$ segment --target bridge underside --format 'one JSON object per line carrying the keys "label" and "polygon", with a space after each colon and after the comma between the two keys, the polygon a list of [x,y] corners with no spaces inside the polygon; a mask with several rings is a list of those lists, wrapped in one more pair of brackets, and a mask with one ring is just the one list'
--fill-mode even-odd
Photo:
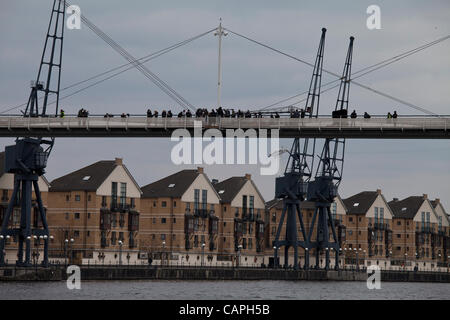
{"label": "bridge underside", "polygon": [[[241,129],[250,135],[261,136],[286,138],[305,137],[330,138],[335,137],[362,139],[449,139],[450,118],[426,118],[382,119],[378,118],[370,119],[308,119],[286,118],[275,119],[267,118],[243,118],[239,119],[227,118],[198,119],[194,118],[151,118],[139,117],[117,118],[102,118],[98,117],[82,118],[73,117],[57,118],[38,118],[0,117],[0,137],[103,137],[107,138],[116,137],[171,137],[175,129],[185,129],[192,137],[195,131],[210,129],[216,129],[216,135],[220,131],[223,137],[232,136],[237,133],[233,130]],[[178,131],[176,136],[181,136],[184,132]]]}

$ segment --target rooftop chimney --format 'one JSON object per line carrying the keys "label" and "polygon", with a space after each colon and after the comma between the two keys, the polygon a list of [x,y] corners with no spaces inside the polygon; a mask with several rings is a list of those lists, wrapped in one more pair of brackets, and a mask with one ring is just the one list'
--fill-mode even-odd
{"label": "rooftop chimney", "polygon": [[423,199],[426,200],[428,199],[428,195],[427,194],[423,194]]}
{"label": "rooftop chimney", "polygon": [[198,166],[197,171],[199,174],[203,174],[204,172],[204,168],[203,167],[199,167]]}
{"label": "rooftop chimney", "polygon": [[218,183],[220,181],[217,179],[212,179],[212,184],[214,185]]}
{"label": "rooftop chimney", "polygon": [[251,174],[245,174],[245,178],[248,180],[251,180]]}
{"label": "rooftop chimney", "polygon": [[440,204],[440,200],[441,199],[437,198],[434,200],[436,204]]}
{"label": "rooftop chimney", "polygon": [[378,195],[381,195],[382,193],[381,189],[378,189],[376,190]]}
{"label": "rooftop chimney", "polygon": [[115,158],[115,164],[119,166],[122,166],[123,164],[123,159],[121,158]]}
{"label": "rooftop chimney", "polygon": [[395,202],[400,200],[397,198],[393,198],[394,203]]}

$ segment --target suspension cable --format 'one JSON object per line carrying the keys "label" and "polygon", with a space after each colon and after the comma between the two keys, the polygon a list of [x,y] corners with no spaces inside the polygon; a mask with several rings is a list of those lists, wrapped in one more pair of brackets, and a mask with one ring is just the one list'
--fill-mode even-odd
{"label": "suspension cable", "polygon": [[[424,108],[405,101],[401,99],[395,97],[389,94],[387,94],[363,84],[352,80],[352,82],[356,85],[372,92],[383,96],[410,107],[428,114],[437,115],[437,114]],[[299,58],[291,55],[280,50],[274,48],[268,45],[248,37],[239,33],[233,31],[227,28],[223,28],[229,32],[237,36],[242,38],[273,51],[309,66],[314,67],[313,64]],[[323,69],[323,71],[340,79],[339,75],[329,70]],[[447,35],[442,41],[449,39]]]}
{"label": "suspension cable", "polygon": [[[179,94],[165,82],[152,72],[145,66],[138,62],[136,62],[137,59],[135,58],[108,35],[100,29],[83,15],[81,13],[80,17],[84,24],[112,48],[130,62],[130,63],[159,88],[182,107],[187,108],[194,110],[194,106]],[[66,1],[66,8],[71,5]]]}

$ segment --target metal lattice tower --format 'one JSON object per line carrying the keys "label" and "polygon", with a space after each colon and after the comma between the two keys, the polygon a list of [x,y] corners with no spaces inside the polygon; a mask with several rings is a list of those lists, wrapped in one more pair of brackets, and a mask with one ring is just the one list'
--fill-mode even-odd
{"label": "metal lattice tower", "polygon": [[[21,266],[31,266],[31,241],[44,241],[44,249],[43,265],[48,266],[48,250],[49,232],[38,183],[39,179],[45,172],[48,157],[54,145],[54,138],[47,139],[26,137],[22,139],[16,138],[16,144],[5,148],[5,172],[14,174],[14,189],[1,227],[0,238],[0,265],[5,263],[5,242],[13,236],[18,242],[18,251],[16,265]],[[26,109],[23,113],[24,117],[47,117],[48,95],[56,94],[55,116],[58,116],[63,44],[65,20],[65,0],[54,0],[44,48],[36,81],[32,82],[31,91]],[[19,228],[10,228],[9,223],[11,214],[16,203],[19,193],[21,212]],[[44,92],[42,106],[39,106],[38,92]],[[31,218],[32,208],[37,216],[32,224]],[[32,193],[34,188],[36,203],[33,208]],[[56,81],[52,82],[52,78],[56,77]],[[42,77],[47,82],[41,82]]]}
{"label": "metal lattice tower", "polygon": [[[290,154],[285,171],[284,176],[276,179],[276,198],[283,198],[283,208],[276,235],[273,242],[274,250],[274,264],[278,264],[278,248],[284,245],[285,253],[285,267],[288,267],[289,248],[293,246],[294,252],[294,269],[298,269],[298,247],[304,247],[307,251],[309,246],[301,212],[301,202],[305,200],[307,192],[307,183],[311,177],[313,165],[315,149],[315,139],[304,139],[302,149],[300,139],[295,138],[289,154]],[[319,108],[320,92],[326,29],[323,28],[310,85],[308,96],[304,112],[305,116],[310,118],[317,117]],[[285,239],[280,241],[280,233],[287,213]],[[299,241],[297,231],[297,217],[300,224],[300,228],[304,241]],[[309,262],[305,263],[305,265],[309,265]]]}
{"label": "metal lattice tower", "polygon": [[[339,269],[339,250],[340,248],[336,233],[334,221],[330,209],[331,204],[337,195],[337,190],[342,178],[342,173],[344,161],[345,147],[345,139],[339,138],[325,139],[324,147],[321,154],[314,181],[310,182],[308,186],[308,200],[315,202],[315,209],[310,228],[308,237],[308,241],[311,247],[315,249],[316,261],[316,268],[319,268],[320,251],[325,250],[326,257],[325,269],[329,269],[329,257],[331,249],[335,249],[335,269]],[[348,110],[349,93],[351,77],[351,69],[354,37],[350,37],[350,43],[348,49],[336,105],[333,114],[333,118],[346,118]],[[316,221],[318,215],[315,241],[311,240]],[[334,241],[330,242],[329,228],[331,228],[333,240]]]}

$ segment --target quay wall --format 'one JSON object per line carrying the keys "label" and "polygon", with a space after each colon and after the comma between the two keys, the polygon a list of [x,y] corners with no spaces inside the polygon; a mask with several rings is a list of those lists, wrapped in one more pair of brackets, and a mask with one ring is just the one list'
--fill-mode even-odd
{"label": "quay wall", "polygon": [[[137,267],[120,267],[116,266],[106,267],[89,267],[81,266],[81,280],[199,280],[278,280],[299,281],[303,280],[314,281],[366,281],[368,277],[366,271],[302,270],[291,270],[256,268],[213,268]],[[60,281],[67,280],[68,275],[65,267],[57,266],[48,268],[29,268],[7,267],[0,268],[0,281]],[[387,271],[381,270],[381,281],[396,282],[437,282],[450,283],[450,273],[401,271]]]}

